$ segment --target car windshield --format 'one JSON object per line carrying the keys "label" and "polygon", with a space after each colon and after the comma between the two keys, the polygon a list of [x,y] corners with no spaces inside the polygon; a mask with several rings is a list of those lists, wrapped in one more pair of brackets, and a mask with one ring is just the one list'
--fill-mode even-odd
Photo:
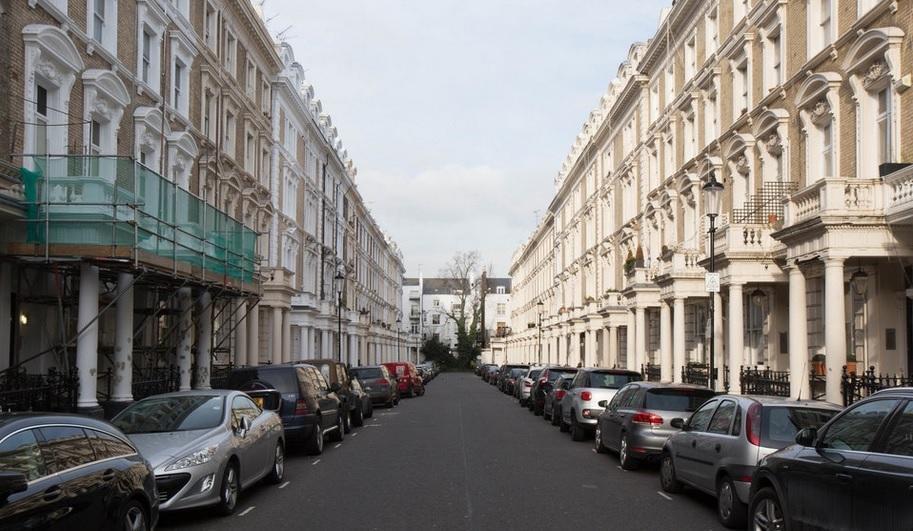
{"label": "car windshield", "polygon": [[559,377],[573,376],[577,372],[576,370],[558,371],[553,370],[548,372],[548,382],[555,382]]}
{"label": "car windshield", "polygon": [[374,379],[379,379],[384,377],[380,368],[356,368],[351,370],[356,378],[363,380]]}
{"label": "car windshield", "polygon": [[541,369],[536,369],[538,370],[534,370],[530,371],[527,377],[531,379],[536,379],[542,371]]}
{"label": "car windshield", "polygon": [[651,389],[646,393],[645,409],[652,410],[669,411],[692,412],[696,410],[707,400],[713,397],[714,393],[710,390],[663,388]]}
{"label": "car windshield", "polygon": [[510,376],[513,378],[519,377],[527,372],[527,369],[512,369],[510,372]]}
{"label": "car windshield", "polygon": [[628,383],[635,381],[641,381],[642,379],[638,374],[620,374],[595,372],[590,374],[590,383],[589,387],[596,388],[615,389],[619,389]]}
{"label": "car windshield", "polygon": [[761,446],[769,448],[782,449],[794,443],[796,434],[803,428],[819,428],[835,415],[837,411],[811,408],[783,407],[764,407],[762,413]]}
{"label": "car windshield", "polygon": [[112,423],[127,434],[171,432],[211,429],[219,425],[223,418],[224,400],[222,396],[206,395],[187,395],[147,398],[135,403],[127,408],[114,418]]}

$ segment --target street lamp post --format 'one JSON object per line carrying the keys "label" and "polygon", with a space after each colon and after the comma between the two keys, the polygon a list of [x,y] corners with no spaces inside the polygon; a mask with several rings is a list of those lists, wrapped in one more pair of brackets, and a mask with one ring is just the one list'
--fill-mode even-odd
{"label": "street lamp post", "polygon": [[[705,198],[705,212],[709,220],[710,256],[710,273],[715,274],[715,220],[719,214],[721,197],[724,188],[723,184],[716,180],[715,173],[711,171],[709,179],[702,187]],[[711,390],[715,390],[715,328],[714,324],[715,300],[715,294],[719,289],[719,283],[715,282],[716,291],[710,293],[709,318],[710,338],[708,372],[708,385]]]}
{"label": "street lamp post", "polygon": [[537,303],[538,321],[538,363],[541,367],[542,363],[542,316],[544,304],[540,299]]}
{"label": "street lamp post", "polygon": [[342,362],[342,335],[341,331],[342,327],[341,314],[343,290],[343,285],[345,278],[341,271],[338,271],[335,277],[337,285],[337,315],[338,327],[337,331],[338,335],[338,354],[337,361]]}
{"label": "street lamp post", "polygon": [[401,318],[397,318],[396,322],[397,342],[397,361],[402,361],[401,354],[400,330],[402,322]]}

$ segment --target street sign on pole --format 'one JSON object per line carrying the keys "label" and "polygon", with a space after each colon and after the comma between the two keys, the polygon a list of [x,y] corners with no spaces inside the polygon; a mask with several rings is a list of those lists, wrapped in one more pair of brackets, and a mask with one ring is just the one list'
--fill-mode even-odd
{"label": "street sign on pole", "polygon": [[719,273],[715,272],[706,272],[705,275],[705,291],[709,293],[720,293],[720,280]]}

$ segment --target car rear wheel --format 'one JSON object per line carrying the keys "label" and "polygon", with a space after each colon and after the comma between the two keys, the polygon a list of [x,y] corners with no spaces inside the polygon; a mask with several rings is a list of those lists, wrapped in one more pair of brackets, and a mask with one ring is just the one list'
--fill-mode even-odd
{"label": "car rear wheel", "polygon": [[350,433],[352,429],[350,421],[350,417],[351,411],[347,414],[341,415],[342,427],[343,428],[341,433],[346,434]]}
{"label": "car rear wheel", "polygon": [[240,490],[240,482],[237,465],[232,462],[227,465],[223,474],[220,493],[220,497],[217,509],[219,513],[225,516],[233,514],[236,508]]}
{"label": "car rear wheel", "polygon": [[747,507],[738,498],[733,482],[728,476],[724,476],[719,480],[717,489],[718,515],[720,522],[725,526],[729,528],[744,528],[746,519]]}
{"label": "car rear wheel", "polygon": [[364,422],[364,418],[365,416],[361,406],[358,406],[351,414],[351,418],[350,423],[352,426],[359,427],[363,426]]}
{"label": "car rear wheel", "polygon": [[566,433],[570,431],[570,425],[564,422],[563,411],[560,409],[556,409],[553,414],[555,414],[558,418],[558,427],[561,432]]}
{"label": "car rear wheel", "polygon": [[373,409],[374,407],[372,402],[368,402],[368,408],[367,412],[364,416],[365,418],[369,418],[373,417]]}
{"label": "car rear wheel", "polygon": [[595,429],[594,438],[594,450],[598,453],[602,454],[607,453],[607,449],[604,445],[602,441],[602,434],[601,429],[598,424]]}
{"label": "car rear wheel", "polygon": [[630,456],[628,446],[627,435],[623,434],[621,438],[619,449],[619,456],[620,466],[625,470],[633,470],[637,468],[639,464],[638,460]]}
{"label": "car rear wheel", "polygon": [[560,421],[560,412],[556,409],[553,406],[553,409],[550,415],[550,421],[552,426],[558,426]]}
{"label": "car rear wheel", "polygon": [[338,414],[337,417],[336,427],[330,435],[331,441],[334,442],[341,442],[344,440],[345,432],[345,427],[346,423],[344,419],[348,415],[342,415]]}
{"label": "car rear wheel", "polygon": [[269,473],[266,479],[267,483],[274,484],[280,483],[284,477],[284,448],[280,440],[277,443],[274,452],[274,460]]}
{"label": "car rear wheel", "polygon": [[662,459],[660,467],[660,476],[661,486],[664,491],[670,493],[678,493],[682,491],[683,486],[677,478],[673,459],[670,453],[664,453]]}
{"label": "car rear wheel", "polygon": [[587,436],[587,432],[585,427],[579,423],[576,417],[576,414],[573,410],[571,413],[571,436],[573,441],[577,442],[581,442],[585,440]]}
{"label": "car rear wheel", "polygon": [[324,445],[324,436],[322,427],[320,423],[321,421],[318,417],[318,424],[316,424],[312,432],[312,436],[306,445],[307,452],[312,455],[318,455],[322,454]]}
{"label": "car rear wheel", "polygon": [[124,505],[122,522],[124,531],[148,531],[149,525],[145,510],[141,503],[136,500],[130,500]]}
{"label": "car rear wheel", "polygon": [[771,487],[766,487],[759,490],[754,496],[751,501],[751,510],[750,512],[752,521],[751,529],[757,531],[786,530],[786,517],[776,492]]}

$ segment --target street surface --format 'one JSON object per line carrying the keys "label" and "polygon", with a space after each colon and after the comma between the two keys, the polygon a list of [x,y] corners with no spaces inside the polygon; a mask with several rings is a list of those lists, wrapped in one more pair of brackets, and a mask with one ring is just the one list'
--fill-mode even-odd
{"label": "street surface", "polygon": [[215,530],[256,529],[262,531],[313,529],[361,530],[438,529],[496,530],[513,529],[593,529],[696,530],[723,529],[716,519],[713,499],[691,491],[672,496],[660,492],[657,468],[650,467],[629,473],[619,469],[616,455],[598,455],[592,451],[592,441],[574,444],[566,434],[518,406],[516,401],[469,373],[445,373],[429,383],[424,397],[403,400],[394,410],[378,409],[364,427],[354,429],[341,444],[328,443],[323,456],[313,457],[292,450],[286,461],[286,482],[279,486],[259,485],[242,493],[236,515],[221,518],[205,510],[162,515],[161,530]]}

